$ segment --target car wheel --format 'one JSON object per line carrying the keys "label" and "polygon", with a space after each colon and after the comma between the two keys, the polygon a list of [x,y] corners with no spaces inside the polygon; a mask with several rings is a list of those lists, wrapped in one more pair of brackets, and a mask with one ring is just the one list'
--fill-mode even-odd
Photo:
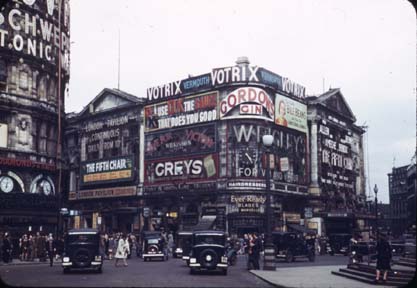
{"label": "car wheel", "polygon": [[286,262],[292,262],[294,261],[294,257],[291,251],[287,251],[286,256]]}
{"label": "car wheel", "polygon": [[224,269],[222,272],[223,275],[226,276],[228,271],[227,269]]}
{"label": "car wheel", "polygon": [[101,265],[97,270],[97,273],[102,273],[103,272],[102,267]]}
{"label": "car wheel", "polygon": [[147,257],[144,257],[143,260],[145,263],[147,261]]}
{"label": "car wheel", "polygon": [[195,270],[194,269],[190,269],[190,275],[194,275],[195,274]]}
{"label": "car wheel", "polygon": [[65,274],[69,273],[70,269],[68,268],[64,268],[63,271],[64,275]]}

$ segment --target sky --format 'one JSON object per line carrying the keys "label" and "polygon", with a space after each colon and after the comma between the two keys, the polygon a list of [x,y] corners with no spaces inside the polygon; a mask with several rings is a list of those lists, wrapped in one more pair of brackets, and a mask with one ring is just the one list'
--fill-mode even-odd
{"label": "sky", "polygon": [[331,88],[339,88],[356,117],[358,126],[366,125],[365,146],[367,193],[377,184],[379,189],[378,200],[389,203],[388,176],[393,168],[409,164],[416,147],[416,13],[410,2],[403,0],[327,0],[270,0],[230,0],[226,1],[212,0],[145,0],[70,0],[71,10],[71,70],[69,92],[66,101],[66,112],[78,112],[105,88],[118,88],[119,30],[120,34],[120,89],[139,97],[146,97],[146,88],[210,72],[213,68],[233,66],[238,57],[247,55],[251,64],[262,67],[305,86],[307,95],[318,95]]}

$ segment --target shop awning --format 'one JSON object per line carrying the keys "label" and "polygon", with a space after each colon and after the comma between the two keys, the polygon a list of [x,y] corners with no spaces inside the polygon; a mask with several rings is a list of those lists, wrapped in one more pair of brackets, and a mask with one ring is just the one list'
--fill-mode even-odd
{"label": "shop awning", "polygon": [[216,216],[214,215],[205,215],[204,217],[203,215],[199,222],[193,229],[194,231],[199,230],[207,230],[211,229],[213,225],[215,220],[216,220]]}
{"label": "shop awning", "polygon": [[297,232],[299,232],[309,234],[317,234],[317,232],[315,230],[306,228],[307,227],[296,224],[287,224],[288,227],[293,230]]}

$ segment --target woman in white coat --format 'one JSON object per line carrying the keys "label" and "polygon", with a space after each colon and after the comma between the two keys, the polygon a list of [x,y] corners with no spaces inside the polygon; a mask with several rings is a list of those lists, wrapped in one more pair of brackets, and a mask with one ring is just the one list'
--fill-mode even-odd
{"label": "woman in white coat", "polygon": [[126,237],[126,235],[122,235],[119,240],[115,256],[116,261],[115,262],[115,267],[118,267],[118,261],[123,258],[124,266],[128,266],[127,262],[126,261],[127,256],[129,253],[130,252],[129,243]]}

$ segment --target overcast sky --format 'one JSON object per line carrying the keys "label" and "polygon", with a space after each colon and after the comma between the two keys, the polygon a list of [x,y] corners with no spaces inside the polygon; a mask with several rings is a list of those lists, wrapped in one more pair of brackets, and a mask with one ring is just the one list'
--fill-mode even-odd
{"label": "overcast sky", "polygon": [[71,74],[69,96],[66,100],[66,112],[78,112],[104,88],[117,88],[118,38],[119,28],[121,37],[121,78],[120,89],[140,97],[146,97],[146,88],[185,78],[190,74],[194,76],[210,72],[212,68],[233,66],[238,56],[247,56],[252,65],[260,66],[305,86],[307,95],[318,95],[329,88],[340,88],[357,119],[356,125],[368,125],[367,137],[369,154],[369,188],[377,184],[379,188],[378,198],[385,203],[389,201],[387,173],[392,170],[394,156],[396,167],[409,164],[416,147],[416,18],[415,10],[408,1],[395,0],[355,1],[272,0],[242,1],[211,1],[171,0],[161,1],[117,0],[71,0]]}

